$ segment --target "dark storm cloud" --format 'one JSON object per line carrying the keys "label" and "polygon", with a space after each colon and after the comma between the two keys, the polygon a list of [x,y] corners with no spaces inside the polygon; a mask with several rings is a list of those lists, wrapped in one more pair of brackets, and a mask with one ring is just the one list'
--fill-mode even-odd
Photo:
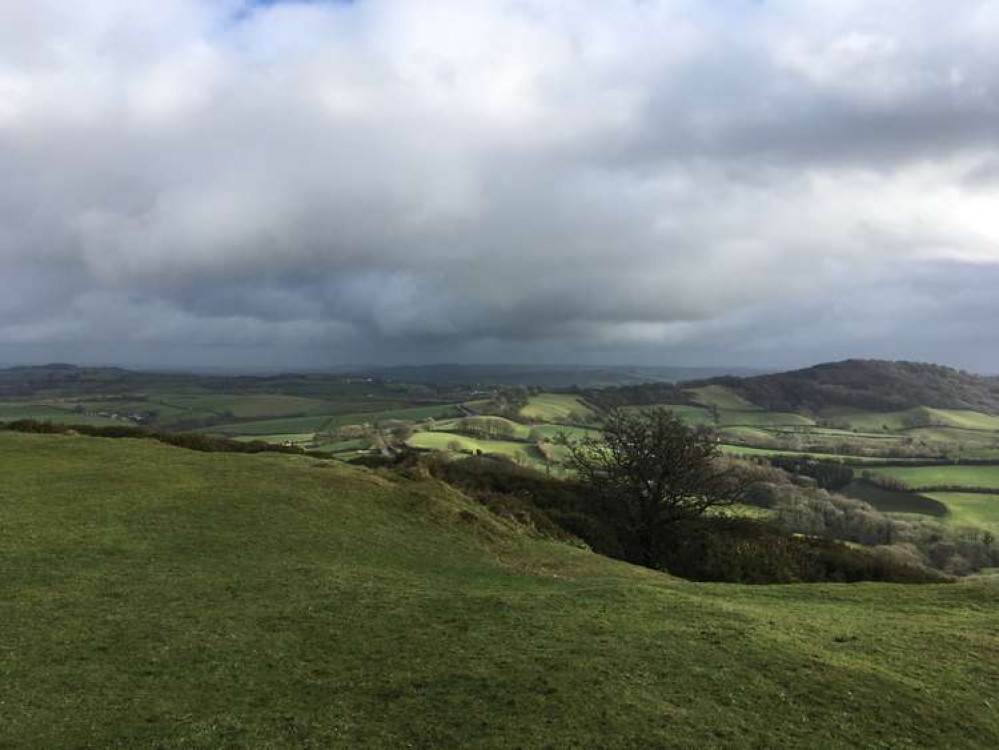
{"label": "dark storm cloud", "polygon": [[631,2],[380,0],[359,3],[95,0],[84,4],[0,0],[0,195],[0,347],[52,347],[53,358],[71,358],[83,351],[166,351],[194,361],[212,349],[249,361],[279,356],[315,363],[360,359],[588,359],[794,362],[858,350],[960,360],[954,341],[973,343],[990,334],[977,323],[999,312],[980,284],[999,262],[996,165],[999,161],[999,5],[982,0],[952,6],[896,0],[745,3],[678,0]]}

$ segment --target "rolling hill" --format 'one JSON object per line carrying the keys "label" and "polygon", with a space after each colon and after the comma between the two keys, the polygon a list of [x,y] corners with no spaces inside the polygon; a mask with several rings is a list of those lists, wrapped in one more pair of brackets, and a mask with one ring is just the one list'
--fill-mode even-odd
{"label": "rolling hill", "polygon": [[989,747],[999,746],[999,716],[989,705],[999,685],[999,633],[994,624],[999,585],[985,578],[948,585],[809,585],[758,587],[690,583],[537,538],[437,482],[296,456],[197,453],[147,441],[1,432],[0,557],[4,578],[0,609],[2,745],[13,747],[213,748],[218,747]]}
{"label": "rolling hill", "polygon": [[848,407],[876,411],[899,411],[917,407],[999,413],[999,378],[976,375],[940,365],[898,361],[852,359],[840,362],[822,364],[796,371],[743,378],[721,378],[708,381],[708,385],[724,385],[753,404],[768,410],[817,413],[831,407]]}

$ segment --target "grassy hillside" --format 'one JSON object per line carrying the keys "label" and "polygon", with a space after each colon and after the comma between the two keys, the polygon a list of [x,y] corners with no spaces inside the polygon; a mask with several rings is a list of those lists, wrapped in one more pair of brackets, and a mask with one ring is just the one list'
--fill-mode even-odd
{"label": "grassy hillside", "polygon": [[687,395],[695,402],[702,405],[726,410],[749,411],[759,410],[760,407],[748,401],[730,388],[719,385],[710,385],[686,391]]}
{"label": "grassy hillside", "polygon": [[931,487],[962,487],[999,489],[999,466],[949,465],[937,466],[911,467],[900,466],[876,467],[871,468],[872,473],[892,477],[903,481],[913,489],[921,489]]}
{"label": "grassy hillside", "polygon": [[948,513],[946,520],[954,526],[972,526],[990,530],[995,534],[999,534],[999,494],[994,495],[973,493],[931,493],[926,496],[938,501],[947,507]]}
{"label": "grassy hillside", "polygon": [[589,417],[593,412],[579,397],[569,394],[543,393],[530,396],[527,405],[521,409],[521,416],[527,419],[549,422],[571,422],[578,416]]}
{"label": "grassy hillside", "polygon": [[999,413],[999,379],[979,376],[939,365],[899,361],[871,360],[847,360],[842,362],[820,364],[803,370],[744,378],[723,378],[693,386],[718,385],[726,386],[750,402],[769,410],[817,412],[828,407],[850,407],[874,411],[898,411],[921,406],[950,410],[970,410],[994,414]]}
{"label": "grassy hillside", "polygon": [[0,597],[2,744],[12,747],[216,748],[221,747],[885,747],[986,747],[999,745],[999,716],[988,704],[999,685],[998,585],[985,580],[948,586],[863,585],[766,587],[690,584],[567,547],[530,539],[432,480],[409,480],[299,457],[200,454],[145,441],[0,433],[0,563],[4,572],[4,597]]}

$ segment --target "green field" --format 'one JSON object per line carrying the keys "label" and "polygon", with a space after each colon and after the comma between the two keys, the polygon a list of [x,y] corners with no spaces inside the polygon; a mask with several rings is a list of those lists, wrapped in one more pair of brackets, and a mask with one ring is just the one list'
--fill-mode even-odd
{"label": "green field", "polygon": [[809,458],[838,462],[846,460],[852,463],[861,463],[865,465],[877,465],[886,463],[888,459],[872,457],[846,456],[839,454],[758,448],[729,444],[721,444],[722,453],[737,455],[756,456],[781,456]]}
{"label": "green field", "polygon": [[223,747],[500,747],[963,748],[999,746],[999,714],[990,706],[999,684],[999,583],[984,579],[952,585],[842,585],[748,586],[688,583],[529,536],[431,480],[411,480],[300,457],[195,453],[146,441],[0,434],[0,563],[5,574],[0,609],[2,741],[8,747],[218,748]]}
{"label": "green field", "polygon": [[896,478],[904,482],[912,488],[917,490],[929,487],[963,487],[999,489],[999,466],[942,465],[925,467],[881,466],[871,469],[872,473]]}
{"label": "green field", "polygon": [[[471,420],[482,419],[488,419],[491,424],[501,424],[511,431],[511,437],[521,440],[527,440],[533,428],[505,418],[496,416],[472,417]],[[474,422],[466,422],[467,417],[458,419],[451,419],[437,422],[432,428],[436,431],[443,431],[460,433],[468,429],[474,429]]]}
{"label": "green field", "polygon": [[547,422],[558,422],[573,421],[576,415],[588,417],[593,415],[592,409],[588,406],[577,396],[567,394],[543,393],[530,396],[527,405],[521,409],[520,413],[525,419]]}
{"label": "green field", "polygon": [[277,419],[249,422],[216,425],[206,428],[202,428],[197,431],[227,436],[249,436],[278,435],[309,432],[314,433],[328,426],[332,418],[325,416]]}
{"label": "green field", "polygon": [[743,411],[762,411],[760,407],[750,402],[728,387],[719,385],[711,385],[684,391],[693,401],[708,407],[714,407],[720,410]]}
{"label": "green field", "polygon": [[728,411],[719,411],[719,426],[723,427],[730,426],[753,426],[757,427],[774,426],[809,426],[814,424],[813,420],[805,416],[793,413],[761,411],[754,412]]}
{"label": "green field", "polygon": [[987,529],[995,534],[999,534],[999,494],[993,495],[973,493],[931,493],[927,496],[945,505],[949,512],[945,520],[952,526],[969,526]]}
{"label": "green field", "polygon": [[471,452],[494,453],[536,464],[541,458],[530,443],[474,438],[459,434],[444,432],[426,432],[415,433],[407,442],[413,447],[428,450],[436,450],[447,451],[452,450],[452,444],[460,445],[459,450]]}
{"label": "green field", "polygon": [[[292,415],[301,416],[336,413],[343,411],[360,411],[366,406],[365,402],[336,402],[278,394],[231,395],[227,394],[171,394],[160,397],[158,401],[167,405],[196,412],[205,412],[219,414],[229,414],[238,418],[255,418],[288,416]],[[373,409],[396,408],[398,403],[382,401],[370,404]]]}
{"label": "green field", "polygon": [[47,421],[52,423],[98,426],[121,425],[124,421],[103,417],[77,413],[70,408],[65,409],[43,404],[0,403],[0,422],[8,421],[27,420]]}
{"label": "green field", "polygon": [[704,425],[714,425],[713,414],[709,409],[697,406],[670,404],[659,404],[637,405],[622,407],[623,412],[639,413],[659,409],[666,409],[682,419],[689,425],[695,426]]}
{"label": "green field", "polygon": [[437,405],[396,408],[380,411],[270,420],[216,425],[199,431],[229,436],[281,435],[287,433],[317,432],[323,430],[333,430],[343,426],[368,424],[375,425],[380,422],[399,421],[407,421],[418,422],[433,418],[448,418],[456,416],[459,412],[456,405]]}

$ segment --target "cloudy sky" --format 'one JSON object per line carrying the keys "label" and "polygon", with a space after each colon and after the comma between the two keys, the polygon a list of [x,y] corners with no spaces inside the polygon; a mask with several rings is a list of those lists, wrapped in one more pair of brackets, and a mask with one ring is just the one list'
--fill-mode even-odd
{"label": "cloudy sky", "polygon": [[246,0],[0,0],[0,362],[53,361],[278,367],[438,361],[790,366],[856,355],[932,360],[984,371],[999,370],[999,1],[968,0],[376,0],[253,3]]}

